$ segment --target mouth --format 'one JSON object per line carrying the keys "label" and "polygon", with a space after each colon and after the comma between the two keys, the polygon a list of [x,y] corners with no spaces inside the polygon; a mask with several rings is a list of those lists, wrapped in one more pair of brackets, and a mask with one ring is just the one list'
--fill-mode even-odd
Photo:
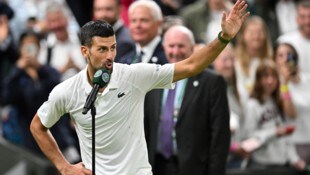
{"label": "mouth", "polygon": [[105,66],[106,69],[111,70],[113,66],[113,65],[112,61],[111,63],[106,63]]}

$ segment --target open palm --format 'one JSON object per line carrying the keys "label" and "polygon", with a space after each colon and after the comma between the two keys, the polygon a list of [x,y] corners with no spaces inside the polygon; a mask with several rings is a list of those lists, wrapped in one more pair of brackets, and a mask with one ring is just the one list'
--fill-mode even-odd
{"label": "open palm", "polygon": [[221,24],[223,35],[225,38],[230,40],[230,39],[234,38],[240,29],[244,21],[250,14],[251,13],[247,12],[246,13],[247,5],[244,0],[239,0],[234,4],[233,8],[228,15],[224,11],[223,14]]}

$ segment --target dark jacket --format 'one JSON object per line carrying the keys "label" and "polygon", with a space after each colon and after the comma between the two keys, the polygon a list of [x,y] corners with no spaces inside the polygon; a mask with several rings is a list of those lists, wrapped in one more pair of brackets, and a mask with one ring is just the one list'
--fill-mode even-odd
{"label": "dark jacket", "polygon": [[[179,164],[180,175],[224,175],[227,155],[230,142],[229,117],[229,112],[228,103],[226,95],[226,85],[224,79],[208,70],[194,77],[188,79],[180,111],[178,115],[178,120],[176,124],[177,156]],[[146,95],[145,102],[145,135],[147,143],[149,157],[149,161],[154,169],[154,163],[156,151],[158,127],[160,120],[160,113],[162,105],[162,98],[163,90],[153,90]]]}

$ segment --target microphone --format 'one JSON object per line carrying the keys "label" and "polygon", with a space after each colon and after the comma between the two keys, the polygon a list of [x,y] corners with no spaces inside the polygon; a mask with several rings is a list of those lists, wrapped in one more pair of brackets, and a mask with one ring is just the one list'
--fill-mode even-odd
{"label": "microphone", "polygon": [[94,74],[94,77],[92,81],[93,87],[92,91],[91,91],[86,100],[85,104],[83,108],[82,114],[87,114],[87,113],[92,106],[96,99],[99,89],[105,86],[109,83],[110,79],[110,74],[108,70],[104,68],[103,68],[99,70]]}

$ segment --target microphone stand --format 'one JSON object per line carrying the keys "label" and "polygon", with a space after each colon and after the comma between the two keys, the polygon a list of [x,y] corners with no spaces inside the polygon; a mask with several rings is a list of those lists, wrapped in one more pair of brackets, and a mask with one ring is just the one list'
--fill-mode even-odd
{"label": "microphone stand", "polygon": [[95,158],[95,120],[96,112],[96,108],[93,102],[91,105],[92,124],[92,174],[95,175],[95,163],[96,165]]}

